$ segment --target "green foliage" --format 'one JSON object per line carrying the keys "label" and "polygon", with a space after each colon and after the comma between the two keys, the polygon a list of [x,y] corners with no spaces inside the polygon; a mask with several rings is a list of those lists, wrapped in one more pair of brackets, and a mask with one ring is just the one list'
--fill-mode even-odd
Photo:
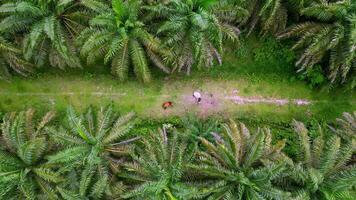
{"label": "green foliage", "polygon": [[257,24],[261,25],[261,30],[263,34],[269,33],[276,34],[284,30],[286,26],[287,22],[288,15],[286,6],[284,0],[252,0],[247,2],[247,7],[250,14],[248,22],[249,29],[250,28],[249,32],[250,34]]}
{"label": "green foliage", "polygon": [[160,119],[143,118],[145,119],[139,118],[138,118],[136,123],[135,124],[135,125],[131,131],[131,133],[135,133],[135,134],[144,136],[145,135],[149,134],[153,131],[156,131],[157,129],[162,127],[162,124],[169,124],[173,127],[177,128],[178,129],[182,128],[182,119],[179,117],[169,117],[171,118],[166,118],[159,120]]}
{"label": "green foliage", "polygon": [[329,126],[333,133],[335,133],[345,141],[345,142],[350,143],[351,143],[355,151],[356,151],[356,112],[350,113],[344,112],[343,114],[343,118],[338,118],[336,119],[337,123],[336,128],[331,126]]}
{"label": "green foliage", "polygon": [[29,73],[32,72],[32,65],[26,61],[21,57],[21,50],[20,50],[1,36],[0,37],[0,78],[3,79],[7,78],[11,75],[11,71],[13,71],[17,73],[18,74],[25,76]]}
{"label": "green foliage", "polygon": [[194,172],[194,177],[199,175],[208,179],[203,183],[202,197],[204,193],[207,199],[227,199],[231,198],[242,199],[285,199],[290,198],[290,195],[276,187],[273,181],[281,176],[287,165],[291,160],[280,151],[284,146],[284,141],[279,142],[275,145],[272,145],[272,135],[268,129],[260,129],[254,133],[250,133],[243,123],[237,124],[231,120],[230,124],[223,124],[224,131],[214,137],[216,142],[212,143],[203,138],[200,138],[202,145],[206,148],[206,152],[198,151],[197,155],[200,162],[197,164],[188,165],[189,172]]}
{"label": "green foliage", "polygon": [[79,38],[79,43],[83,44],[81,50],[81,55],[87,58],[87,63],[92,64],[99,58],[104,58],[105,63],[111,63],[111,72],[122,81],[127,80],[129,71],[131,65],[135,74],[141,81],[146,83],[151,80],[151,76],[149,68],[148,58],[158,67],[162,69],[164,72],[169,73],[170,71],[164,64],[162,59],[166,59],[169,55],[169,51],[161,47],[160,40],[149,33],[145,25],[141,20],[142,5],[139,1],[133,0],[126,1],[118,0],[112,0],[112,8],[105,9],[105,12],[100,12],[95,17],[90,20],[90,28],[85,29],[81,34]]}
{"label": "green foliage", "polygon": [[339,0],[335,2],[319,1],[312,1],[306,5],[301,11],[301,14],[309,19],[309,21],[295,25],[291,27],[278,37],[283,38],[296,37],[300,40],[293,46],[293,49],[301,49],[301,53],[299,59],[296,63],[300,71],[315,67],[315,65],[323,62],[323,59],[327,59],[329,63],[327,68],[328,74],[328,78],[333,82],[350,82],[351,87],[355,86],[354,70],[356,65],[355,62],[355,49],[356,39],[355,32],[356,28],[355,21],[356,4],[352,1],[348,0]]}
{"label": "green foliage", "polygon": [[[284,145],[295,141],[288,131],[281,133],[265,128],[259,128],[251,121],[255,128],[250,130],[242,123],[225,123],[212,119],[201,121],[193,117],[165,121],[158,133],[152,132],[148,134],[143,132],[159,126],[154,122],[140,122],[138,126],[149,125],[147,130],[140,129],[143,135],[135,145],[129,145],[139,139],[131,129],[134,124],[133,113],[119,117],[112,111],[112,105],[98,110],[89,109],[82,114],[77,114],[72,107],[68,108],[65,122],[60,119],[59,124],[48,125],[54,117],[54,112],[48,112],[40,119],[34,116],[34,110],[5,114],[1,125],[0,170],[0,199],[160,199],[164,200],[215,199],[337,199],[352,199],[354,195],[353,189],[356,183],[354,162],[350,160],[354,152],[355,114],[344,113],[343,119],[337,119],[337,124],[329,128],[336,134],[330,134],[329,129],[310,119],[308,130],[302,122],[293,121],[293,127],[299,140],[297,148],[298,156],[292,156],[295,163],[283,152]],[[337,135],[342,136],[342,140]]]}
{"label": "green foliage", "polygon": [[238,39],[240,31],[234,24],[240,20],[241,12],[244,13],[247,11],[237,5],[225,0],[221,1],[210,0],[196,1],[178,1],[174,0],[162,8],[156,5],[148,7],[150,10],[161,13],[165,20],[158,30],[158,34],[164,38],[165,45],[173,49],[173,53],[175,58],[173,61],[174,65],[173,71],[177,70],[180,71],[185,70],[189,75],[193,66],[199,69],[203,67],[212,67],[215,59],[221,66],[222,61],[223,47],[223,41],[227,39],[234,41]]}
{"label": "green foliage", "polygon": [[258,48],[254,49],[253,54],[253,58],[257,65],[261,68],[261,72],[267,72],[273,70],[278,71],[276,72],[283,73],[288,72],[288,67],[291,67],[293,62],[294,62],[295,56],[293,52],[288,49],[288,47],[286,47],[272,38],[270,37],[266,37],[265,39],[261,40],[262,45]]}
{"label": "green foliage", "polygon": [[79,197],[90,197],[96,199],[102,198],[109,189],[108,183],[110,183],[112,171],[117,173],[118,169],[117,164],[118,160],[117,156],[122,156],[126,155],[129,149],[129,143],[139,138],[129,138],[129,131],[133,125],[133,112],[118,118],[113,112],[111,106],[104,108],[95,113],[90,107],[87,112],[81,115],[77,115],[73,108],[69,107],[67,113],[67,127],[56,129],[53,128],[49,129],[52,139],[58,144],[64,148],[54,155],[48,156],[48,163],[53,164],[62,164],[61,172],[69,172],[75,169],[81,172],[79,184],[74,191],[68,191],[61,188],[61,194],[73,193],[79,195]]}
{"label": "green foliage", "polygon": [[0,152],[0,199],[37,199],[43,197],[50,199],[54,199],[58,198],[54,185],[62,180],[58,173],[53,170],[50,165],[45,162],[44,158],[52,150],[52,146],[48,140],[48,133],[45,128],[54,116],[54,112],[47,112],[40,121],[34,115],[34,110],[30,110],[17,113],[9,113],[4,116],[1,128],[1,140],[2,144]]}
{"label": "green foliage", "polygon": [[353,151],[352,146],[348,144],[342,145],[340,138],[334,135],[326,139],[321,128],[320,129],[320,136],[311,141],[309,137],[308,132],[303,123],[295,121],[293,123],[296,133],[299,135],[300,141],[301,159],[294,165],[293,169],[290,173],[290,175],[297,185],[296,199],[352,199],[353,197],[351,190],[356,184],[356,167],[352,165],[348,166],[346,165],[352,155]]}
{"label": "green foliage", "polygon": [[186,191],[189,187],[182,183],[182,179],[184,167],[189,163],[192,157],[187,148],[187,143],[176,131],[169,128],[163,127],[163,130],[159,130],[158,134],[151,134],[141,140],[142,144],[138,146],[135,153],[132,153],[133,162],[127,162],[122,164],[123,171],[117,175],[122,178],[133,184],[129,191],[123,195],[123,198],[136,199],[148,199],[167,200],[188,199],[184,196],[187,195]]}
{"label": "green foliage", "polygon": [[304,80],[308,82],[310,88],[315,88],[320,86],[324,84],[325,84],[326,80],[327,80],[325,76],[324,77],[324,72],[322,71],[322,67],[319,65],[316,66],[311,68],[306,69],[306,71],[302,74],[298,76],[299,79]]}
{"label": "green foliage", "polygon": [[[254,34],[246,38],[242,38],[238,49],[231,47],[233,49],[233,53],[226,55],[226,62],[223,66],[224,70],[218,69],[216,68],[211,70],[212,77],[218,77],[222,79],[229,79],[233,80],[240,79],[246,79],[254,83],[269,82],[274,83],[281,82],[282,85],[289,84],[285,82],[296,82],[294,77],[295,67],[294,68],[295,56],[294,52],[289,49],[288,43],[282,43],[269,35],[262,37]],[[264,91],[267,86],[263,86]],[[279,95],[285,94],[284,92]]]}
{"label": "green foliage", "polygon": [[[322,70],[328,72],[328,78],[333,82],[350,82],[352,88],[355,84],[353,79],[354,57],[354,21],[355,2],[348,0],[339,0],[335,2],[278,0],[247,1],[243,0],[235,1],[228,0],[210,1],[138,1],[134,0],[126,1],[117,0],[113,1],[104,0],[60,1],[30,1],[26,0],[18,1],[8,0],[0,7],[1,19],[1,32],[6,34],[6,39],[15,43],[23,42],[22,50],[25,58],[32,61],[40,67],[49,61],[51,65],[63,68],[67,65],[75,67],[80,65],[73,41],[77,40],[81,47],[81,54],[87,58],[88,63],[93,63],[99,59],[111,64],[113,74],[118,76],[120,80],[126,80],[131,70],[142,82],[148,82],[151,78],[149,67],[151,63],[168,73],[172,71],[167,65],[172,65],[173,70],[186,70],[189,74],[192,67],[213,66],[216,60],[220,65],[224,53],[223,48],[224,40],[228,39],[237,40],[241,28],[247,27],[251,32],[256,25],[260,25],[263,35],[270,33],[282,38],[295,36],[301,38],[294,48],[305,50],[297,64],[300,70],[306,70],[308,75],[304,78],[310,80],[310,85],[317,85],[323,83],[322,76],[308,70],[318,64],[325,66],[325,62],[329,61],[329,67]],[[18,53],[10,55],[3,55],[9,66],[19,73],[24,74],[30,69]],[[300,16],[306,17],[309,21],[288,29],[284,31],[289,16],[291,25],[299,20]],[[161,40],[166,44],[167,49],[161,46]],[[78,39],[79,32],[83,32]]]}
{"label": "green foliage", "polygon": [[189,136],[189,138],[193,138],[193,141],[200,137],[213,139],[213,137],[212,133],[216,133],[220,132],[221,128],[218,120],[212,118],[204,119],[200,119],[196,116],[192,115],[186,116],[188,117],[183,118],[182,123],[183,128]]}
{"label": "green foliage", "polygon": [[[97,63],[110,64],[112,73],[122,81],[127,80],[132,73],[145,84],[151,80],[152,75],[151,64],[168,74],[175,71],[186,71],[189,75],[194,68],[212,67],[217,64],[221,65],[226,53],[226,40],[234,43],[233,48],[238,48],[240,34],[246,31],[248,36],[257,26],[264,37],[269,34],[282,38],[297,38],[298,40],[293,47],[299,55],[296,65],[300,71],[306,71],[306,75],[302,75],[302,79],[306,79],[313,88],[324,83],[323,73],[333,83],[346,83],[353,88],[356,84],[354,73],[355,63],[355,19],[356,3],[351,0],[319,1],[315,0],[163,0],[158,1],[146,0],[83,0],[79,1],[71,0],[5,0],[0,7],[0,34],[1,76],[9,75],[9,70],[24,75],[32,71],[31,61],[37,66],[52,65],[62,69],[67,66],[81,68],[81,62],[77,55],[78,50],[90,66]],[[289,52],[283,52],[291,60]],[[262,60],[264,56],[260,57],[257,52],[257,59]],[[286,29],[287,24],[292,26]]]}
{"label": "green foliage", "polygon": [[289,157],[293,159],[297,157],[299,150],[298,142],[298,138],[293,131],[289,127],[287,128],[283,128],[279,129],[275,128],[271,128],[272,135],[273,137],[273,141],[285,140],[285,146],[283,150]]}
{"label": "green foliage", "polygon": [[85,10],[74,0],[62,1],[56,1],[48,0],[44,1],[38,0],[34,1],[30,0],[23,0],[19,1],[10,1],[3,3],[0,7],[0,13],[4,15],[4,17],[0,23],[0,32],[11,34],[20,34],[23,38],[23,46],[22,50],[25,58],[32,61],[39,66],[43,66],[49,61],[50,65],[62,68],[66,66],[73,67],[81,67],[80,60],[76,55],[75,48],[72,44],[75,36],[81,31],[89,13]]}

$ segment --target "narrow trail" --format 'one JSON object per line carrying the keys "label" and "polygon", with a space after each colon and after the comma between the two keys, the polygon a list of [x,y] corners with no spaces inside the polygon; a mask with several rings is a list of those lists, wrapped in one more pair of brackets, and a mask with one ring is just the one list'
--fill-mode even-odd
{"label": "narrow trail", "polygon": [[[47,102],[52,106],[56,105],[58,99],[62,99],[68,97],[78,99],[80,103],[86,100],[81,100],[83,97],[92,98],[100,99],[119,103],[120,100],[131,99],[129,106],[143,105],[142,109],[144,110],[143,115],[167,117],[174,115],[183,115],[187,113],[195,113],[200,116],[204,117],[221,113],[229,113],[239,111],[247,106],[254,107],[260,105],[274,106],[275,109],[288,109],[288,107],[292,105],[298,110],[309,110],[310,106],[317,103],[330,103],[330,101],[316,100],[312,100],[305,98],[282,98],[267,96],[254,96],[240,95],[239,89],[229,88],[210,88],[200,92],[202,96],[202,101],[198,104],[193,96],[193,88],[185,87],[174,90],[174,95],[169,94],[170,89],[165,89],[161,92],[153,94],[138,91],[132,92],[120,92],[108,91],[104,92],[96,91],[87,91],[79,92],[73,91],[51,92],[0,92],[0,96],[9,97],[16,97],[20,98],[33,97],[43,99],[43,102]],[[173,101],[173,107],[166,110],[162,109],[162,103],[166,101]],[[345,103],[340,101],[333,101],[333,103]],[[150,103],[144,103],[146,102],[153,99]],[[356,104],[356,102],[352,101],[351,102]]]}
{"label": "narrow trail", "polygon": [[[217,93],[202,93],[203,100],[201,104],[209,105],[210,104],[214,104],[223,100],[229,100],[233,103],[238,105],[255,104],[269,104],[280,105],[293,104],[301,106],[309,105],[315,103],[330,102],[327,100],[318,100],[298,99],[275,98],[271,97],[253,96],[241,96],[237,95],[237,92],[233,91],[234,95],[224,95]],[[16,92],[18,93],[10,92],[0,92],[0,96],[36,96],[40,97],[63,96],[83,96],[81,95],[112,97],[123,97],[127,95],[127,93],[109,92]],[[183,101],[186,101],[187,104],[192,103],[194,99],[191,94],[186,94],[182,93],[180,97],[184,97]],[[159,97],[165,98],[169,98],[172,96],[168,94],[163,94]],[[349,101],[333,101],[338,103],[347,102],[351,102]],[[143,95],[139,98],[145,98]],[[352,103],[356,103],[356,101],[351,101]]]}
{"label": "narrow trail", "polygon": [[[354,110],[356,106],[356,96],[343,93],[328,93],[321,91],[313,91],[302,83],[288,84],[277,82],[267,82],[263,81],[255,82],[248,79],[239,78],[226,80],[222,78],[193,78],[188,80],[176,78],[159,81],[146,85],[136,82],[117,83],[117,81],[107,77],[102,77],[86,79],[75,77],[69,77],[45,76],[47,77],[30,80],[18,79],[14,83],[0,82],[0,111],[4,112],[29,108],[65,110],[68,105],[72,105],[79,110],[83,110],[90,106],[100,107],[112,103],[118,112],[135,111],[139,117],[162,118],[174,116],[183,116],[190,113],[205,116],[216,115],[224,117],[231,116],[247,116],[269,118],[274,115],[277,120],[296,116],[303,117],[307,115],[335,118],[341,112]],[[201,103],[197,104],[192,95],[195,90],[200,91],[203,98]],[[173,107],[164,110],[161,105],[167,101],[173,102]]]}
{"label": "narrow trail", "polygon": [[10,95],[17,96],[77,96],[83,95],[100,96],[111,96],[115,97],[119,96],[125,96],[128,94],[124,93],[118,93],[94,92],[55,92],[57,93],[51,92],[47,92],[49,93],[43,92],[28,92],[18,93],[4,92],[0,92],[0,95],[5,96],[12,96]]}
{"label": "narrow trail", "polygon": [[[250,104],[260,104],[267,103],[265,104],[285,105],[289,103],[293,103],[297,105],[308,105],[313,102],[305,99],[296,99],[292,100],[284,99],[271,98],[255,97],[247,97],[235,95],[230,96],[226,96],[222,98],[230,100],[234,103],[239,105]],[[0,96],[37,96],[41,97],[62,96],[77,96],[86,95],[95,96],[118,97],[122,97],[128,95],[125,93],[100,92],[56,92],[58,93],[50,92],[46,93],[44,92],[28,92],[18,93],[4,92],[0,92]],[[221,94],[216,94],[215,96],[211,93],[208,94],[203,94],[203,99],[202,103],[207,105],[212,104],[211,102],[222,101]],[[164,94],[160,97],[170,97],[170,95]],[[183,97],[190,96],[186,94],[182,94]],[[195,99],[188,100],[189,98],[185,100],[190,102]]]}
{"label": "narrow trail", "polygon": [[[168,94],[161,100],[174,101],[174,106],[170,109],[162,111],[163,116],[167,116],[171,115],[188,113],[192,112],[200,116],[204,117],[209,116],[213,114],[229,113],[234,112],[239,112],[243,109],[249,107],[255,107],[255,105],[257,110],[259,105],[272,106],[278,110],[283,109],[289,109],[291,106],[298,110],[300,110],[306,114],[310,114],[310,109],[313,104],[326,103],[330,104],[330,101],[318,100],[312,100],[305,98],[280,98],[265,96],[250,96],[240,95],[238,90],[236,89],[217,90],[215,89],[209,91],[208,89],[201,92],[202,98],[201,102],[199,104],[193,96],[193,91],[189,90],[190,91],[185,90],[175,98],[171,98]],[[345,103],[348,101],[333,101],[333,103]],[[352,101],[350,102],[356,103],[356,102]],[[152,112],[156,112],[153,109]],[[157,110],[157,106],[155,109]]]}
{"label": "narrow trail", "polygon": [[[179,109],[187,111],[193,110],[200,115],[206,116],[212,113],[216,113],[223,112],[228,108],[245,105],[268,104],[278,106],[284,106],[288,105],[293,104],[297,106],[307,106],[312,104],[313,102],[309,100],[305,99],[291,99],[260,97],[255,96],[253,97],[243,96],[239,96],[237,89],[230,95],[215,92],[213,93],[207,92],[201,93],[202,97],[202,101],[198,103],[195,99],[192,94],[182,94],[180,98],[178,98],[175,102],[177,106],[172,109],[176,110]],[[168,110],[167,113],[171,113]]]}

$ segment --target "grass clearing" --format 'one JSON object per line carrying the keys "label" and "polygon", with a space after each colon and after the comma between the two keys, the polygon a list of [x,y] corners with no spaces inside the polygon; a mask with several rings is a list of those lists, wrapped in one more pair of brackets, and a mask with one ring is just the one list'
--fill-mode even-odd
{"label": "grass clearing", "polygon": [[[344,111],[351,111],[356,109],[355,104],[355,96],[350,94],[344,94],[334,95],[334,93],[314,92],[306,86],[299,82],[295,84],[288,84],[264,82],[254,82],[245,79],[224,81],[220,80],[209,79],[205,77],[191,80],[177,79],[165,81],[155,81],[149,85],[143,85],[135,81],[123,83],[119,83],[108,76],[103,76],[87,79],[74,76],[57,77],[45,75],[47,76],[29,80],[25,80],[16,78],[11,82],[0,82],[0,110],[7,111],[23,109],[30,107],[34,107],[40,110],[51,109],[61,112],[65,110],[69,103],[79,109],[83,109],[91,105],[98,107],[113,102],[118,112],[126,112],[133,110],[141,117],[163,118],[162,117],[183,115],[188,112],[194,112],[194,109],[188,110],[183,110],[184,106],[180,101],[181,96],[186,94],[188,95],[195,89],[199,89],[213,93],[228,94],[237,89],[240,91],[239,95],[244,96],[255,96],[279,98],[294,99],[306,99],[316,102],[308,106],[299,106],[290,104],[281,106],[266,104],[257,104],[239,105],[231,103],[227,103],[217,114],[241,117],[256,117],[260,119],[266,119],[274,121],[289,121],[293,118],[302,120],[308,117],[314,117],[323,120],[331,120],[338,116]],[[168,112],[164,112],[161,108],[161,103],[168,100],[175,102],[176,106]]]}
{"label": "grass clearing", "polygon": [[[293,55],[285,46],[271,39],[259,39],[252,37],[242,42],[239,49],[228,51],[232,53],[225,55],[226,61],[222,66],[217,66],[208,70],[194,71],[190,77],[182,74],[177,74],[167,77],[160,73],[153,82],[145,85],[134,80],[120,83],[107,73],[107,68],[101,66],[89,67],[83,71],[75,71],[61,72],[61,76],[56,72],[49,72],[43,73],[31,79],[24,79],[16,77],[10,82],[0,81],[0,111],[20,110],[32,107],[42,110],[53,109],[60,113],[65,111],[69,103],[80,110],[92,105],[98,107],[113,102],[116,110],[122,112],[134,111],[141,117],[159,119],[174,116],[182,116],[189,112],[199,112],[193,107],[186,107],[181,101],[182,95],[190,95],[194,89],[198,89],[216,94],[227,95],[234,90],[238,90],[240,96],[249,97],[254,97],[291,99],[306,99],[314,102],[308,106],[299,106],[291,104],[282,106],[265,104],[258,104],[238,105],[227,102],[222,108],[213,113],[220,117],[254,118],[259,121],[280,122],[289,123],[292,118],[304,121],[310,118],[314,118],[325,121],[332,120],[340,116],[342,112],[356,110],[356,96],[354,92],[347,92],[342,89],[335,89],[330,92],[310,88],[306,83],[297,79],[294,74]],[[171,110],[165,113],[161,108],[161,104],[169,99],[177,105]]]}

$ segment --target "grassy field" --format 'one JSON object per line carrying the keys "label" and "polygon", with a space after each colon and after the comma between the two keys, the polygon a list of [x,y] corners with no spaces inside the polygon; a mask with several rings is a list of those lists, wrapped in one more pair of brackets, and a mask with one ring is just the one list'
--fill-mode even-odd
{"label": "grassy field", "polygon": [[47,109],[53,109],[60,112],[65,110],[69,103],[79,109],[84,109],[90,105],[101,106],[113,102],[117,111],[127,112],[133,109],[139,116],[146,117],[160,118],[169,115],[181,115],[190,111],[180,110],[179,106],[175,107],[172,112],[168,113],[163,111],[160,106],[165,100],[171,100],[178,103],[180,96],[185,94],[189,95],[193,89],[201,89],[205,91],[228,93],[235,89],[239,90],[241,96],[256,96],[293,99],[297,99],[302,98],[316,102],[309,106],[285,105],[281,106],[275,105],[258,104],[244,105],[227,104],[224,108],[224,114],[228,114],[241,117],[254,117],[276,121],[283,121],[296,118],[301,120],[307,118],[306,112],[310,116],[320,119],[328,120],[333,119],[344,111],[351,111],[356,109],[354,95],[339,92],[339,94],[313,91],[302,83],[298,81],[291,83],[286,83],[283,81],[276,81],[272,83],[267,81],[252,81],[248,79],[239,78],[238,80],[225,80],[215,79],[208,77],[195,78],[191,80],[177,78],[165,81],[155,81],[149,85],[143,85],[134,81],[124,83],[120,83],[108,76],[100,76],[92,78],[82,78],[74,75],[62,77],[45,75],[47,76],[29,80],[15,78],[12,82],[0,82],[0,110],[7,111],[23,109],[30,107],[34,107],[40,110]]}
{"label": "grassy field", "polygon": [[[276,41],[264,40],[259,42],[254,38],[242,42],[238,50],[231,49],[229,55],[225,55],[226,61],[223,65],[207,70],[196,71],[189,77],[180,74],[165,77],[161,74],[150,84],[144,85],[134,80],[123,83],[119,82],[107,73],[105,68],[101,66],[89,68],[83,71],[76,71],[62,72],[61,74],[46,72],[30,79],[15,78],[9,82],[5,81],[0,81],[0,111],[7,111],[18,110],[32,107],[42,110],[54,109],[61,113],[70,104],[79,109],[83,109],[91,105],[98,107],[112,102],[116,110],[122,112],[134,111],[141,117],[163,118],[169,116],[180,116],[190,112],[198,112],[193,108],[187,108],[179,103],[182,95],[190,95],[194,88],[215,93],[227,94],[234,90],[238,90],[240,96],[293,99],[306,99],[314,102],[310,106],[300,106],[289,104],[284,106],[261,104],[239,105],[228,103],[213,114],[224,117],[255,118],[262,121],[289,122],[293,118],[303,120],[314,118],[321,120],[333,120],[343,112],[356,110],[356,96],[354,92],[347,92],[343,89],[335,89],[328,92],[321,89],[312,89],[304,82],[297,80],[294,74],[293,55],[289,50],[282,48]],[[177,102],[177,106],[168,112],[164,112],[160,106],[166,100]]]}

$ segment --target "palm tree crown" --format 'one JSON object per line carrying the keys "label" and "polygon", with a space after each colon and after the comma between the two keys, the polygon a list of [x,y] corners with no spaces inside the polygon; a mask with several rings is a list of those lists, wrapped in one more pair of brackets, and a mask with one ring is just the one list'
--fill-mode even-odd
{"label": "palm tree crown", "polygon": [[280,190],[273,181],[279,177],[284,172],[287,163],[291,162],[289,158],[284,155],[281,150],[284,146],[284,142],[279,142],[274,147],[271,143],[271,134],[268,129],[263,129],[259,130],[255,133],[251,134],[243,124],[236,125],[233,121],[228,125],[223,125],[225,131],[215,136],[215,142],[212,143],[203,138],[200,139],[207,152],[202,151],[198,152],[199,163],[187,167],[191,172],[195,173],[194,177],[200,174],[201,178],[206,186],[201,192],[206,194],[205,199],[289,199],[289,193]]}
{"label": "palm tree crown", "polygon": [[80,43],[83,43],[81,54],[87,58],[88,63],[92,63],[98,58],[103,57],[106,63],[111,62],[112,73],[117,76],[122,81],[127,79],[129,71],[129,66],[132,66],[135,74],[137,78],[144,82],[149,82],[151,78],[147,57],[158,67],[168,74],[170,70],[162,63],[162,59],[170,53],[160,47],[160,41],[147,31],[145,24],[140,19],[142,10],[141,9],[141,3],[136,0],[123,1],[121,0],[112,0],[112,9],[109,9],[93,18],[90,22],[91,27],[85,30],[79,39]]}
{"label": "palm tree crown", "polygon": [[1,128],[2,136],[1,140],[5,145],[1,147],[0,154],[0,199],[37,199],[41,197],[52,199],[58,198],[54,188],[54,183],[61,181],[60,175],[52,170],[50,165],[46,164],[44,157],[51,151],[51,146],[47,139],[48,137],[45,128],[54,116],[54,113],[50,112],[45,115],[41,121],[34,120],[34,110],[31,109],[25,112],[15,113],[10,113],[4,116],[3,122]]}
{"label": "palm tree crown", "polygon": [[11,75],[11,71],[13,71],[21,75],[25,76],[32,72],[32,68],[33,66],[28,62],[23,59],[21,55],[21,50],[19,49],[4,38],[4,37],[0,36],[0,78],[6,78],[10,76]]}
{"label": "palm tree crown", "polygon": [[339,125],[337,128],[329,127],[331,128],[333,132],[337,133],[339,137],[343,138],[346,141],[354,140],[355,143],[356,141],[356,111],[352,113],[343,112],[343,118],[340,118],[336,119],[337,123]]}
{"label": "palm tree crown", "polygon": [[284,30],[286,26],[288,16],[287,11],[286,4],[285,0],[252,0],[247,2],[247,6],[250,14],[250,17],[247,24],[251,27],[249,32],[250,34],[257,24],[260,24],[263,34],[269,33],[276,34]]}
{"label": "palm tree crown", "polygon": [[326,140],[321,129],[320,128],[319,135],[314,141],[310,141],[307,130],[303,123],[295,121],[293,123],[295,130],[299,135],[301,151],[299,162],[295,164],[294,169],[290,172],[292,179],[301,188],[297,193],[296,199],[310,199],[314,200],[321,199],[352,199],[353,194],[349,192],[356,184],[356,166],[349,166],[346,165],[349,159],[351,158],[353,150],[351,144],[342,145],[340,138],[334,135]]}
{"label": "palm tree crown", "polygon": [[329,1],[324,0],[320,1],[311,1],[301,12],[301,14],[314,21],[309,21],[293,26],[280,35],[280,38],[294,37],[298,37],[299,41],[294,45],[293,49],[303,49],[300,58],[295,64],[302,70],[312,67],[318,63],[322,62],[324,58],[328,58],[329,66],[327,70],[329,73],[329,77],[332,82],[339,81],[351,81],[351,85],[353,88],[356,84],[356,80],[354,75],[356,63],[356,11],[356,4],[349,0]]}
{"label": "palm tree crown", "polygon": [[169,47],[173,48],[176,59],[174,64],[176,69],[180,70],[185,70],[189,75],[193,66],[200,68],[204,66],[209,67],[213,65],[213,61],[217,60],[220,65],[222,61],[221,57],[224,39],[228,39],[237,40],[240,32],[239,29],[231,24],[239,20],[239,14],[236,13],[234,9],[238,11],[243,9],[234,5],[230,1],[192,0],[173,0],[163,8],[159,9],[151,8],[152,11],[159,12],[168,16],[163,16],[168,20],[159,28],[158,33],[163,35],[166,39],[165,44]]}
{"label": "palm tree crown", "polygon": [[73,38],[83,27],[82,23],[86,20],[88,13],[84,10],[82,10],[78,1],[74,0],[63,1],[51,0],[21,0],[17,1],[11,1],[8,3],[4,3],[0,8],[0,13],[4,13],[5,17],[0,24],[0,32],[24,34],[23,49],[24,57],[28,60],[34,61],[36,65],[43,66],[48,61],[53,66],[64,68],[65,66],[76,67],[81,67],[81,65],[71,41]]}
{"label": "palm tree crown", "polygon": [[183,195],[186,187],[180,182],[184,172],[184,168],[187,163],[189,163],[192,157],[188,152],[187,145],[184,138],[180,137],[177,132],[165,129],[159,131],[159,134],[155,134],[142,139],[142,146],[139,146],[136,153],[132,153],[133,162],[122,163],[123,171],[117,175],[125,180],[133,184],[133,187],[122,197],[132,199],[146,199],[165,200],[190,199]]}
{"label": "palm tree crown", "polygon": [[126,115],[118,118],[113,115],[112,108],[110,105],[107,109],[101,109],[96,114],[90,109],[83,115],[78,116],[70,106],[67,112],[68,124],[69,128],[54,129],[50,129],[54,141],[65,148],[54,155],[48,157],[49,163],[54,164],[60,164],[64,166],[61,171],[66,172],[75,169],[81,171],[81,176],[79,186],[79,191],[66,191],[62,188],[61,193],[66,194],[76,192],[79,198],[90,197],[96,199],[102,198],[108,189],[108,183],[110,182],[111,174],[110,168],[115,172],[117,170],[117,164],[120,160],[113,157],[115,156],[124,155],[128,148],[127,144],[134,139],[127,138],[130,130],[133,125],[132,119],[133,115],[132,113]]}

